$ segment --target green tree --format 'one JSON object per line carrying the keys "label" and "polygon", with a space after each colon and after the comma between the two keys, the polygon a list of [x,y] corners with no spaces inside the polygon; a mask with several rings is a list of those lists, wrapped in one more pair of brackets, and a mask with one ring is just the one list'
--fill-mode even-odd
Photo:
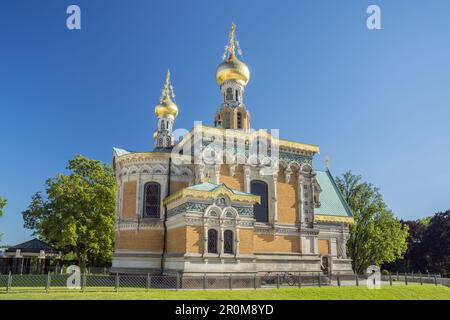
{"label": "green tree", "polygon": [[357,176],[348,171],[341,176],[336,178],[336,182],[349,206],[353,212],[355,220],[355,224],[350,227],[350,238],[347,244],[348,253],[353,260],[353,266],[355,271],[359,273],[364,273],[367,267],[373,264],[380,265],[384,263],[395,261],[398,258],[403,256],[407,248],[408,226],[402,226],[400,221],[396,219],[385,203],[378,189],[371,184],[363,181],[361,176]]}
{"label": "green tree", "polygon": [[68,175],[60,174],[46,181],[46,195],[45,199],[39,192],[34,195],[28,209],[22,213],[25,227],[33,231],[35,235],[56,247],[64,253],[75,255],[79,265],[83,270],[87,263],[99,265],[109,264],[112,258],[114,235],[115,183],[114,173],[109,165],[79,155],[69,162],[67,169],[71,171]]}
{"label": "green tree", "polygon": [[[4,213],[3,210],[7,203],[7,200],[2,198],[1,196],[0,199],[0,217],[2,217]],[[1,242],[2,235],[4,234],[0,234],[0,240]]]}
{"label": "green tree", "polygon": [[2,198],[0,195],[0,218],[3,214],[3,210],[7,203],[7,200]]}
{"label": "green tree", "polygon": [[424,233],[422,242],[420,243],[421,251],[427,262],[427,268],[429,271],[436,272],[446,275],[450,274],[450,210],[444,212],[436,213],[430,220]]}

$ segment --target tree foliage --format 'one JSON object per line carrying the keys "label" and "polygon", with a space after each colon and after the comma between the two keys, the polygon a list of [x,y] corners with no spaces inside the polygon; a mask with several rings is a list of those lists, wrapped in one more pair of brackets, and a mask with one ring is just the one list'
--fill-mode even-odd
{"label": "tree foliage", "polygon": [[[7,200],[2,198],[0,195],[0,217],[2,217],[4,213],[3,211],[5,206],[6,206],[7,202]],[[2,235],[4,234],[0,234],[0,240],[1,242]]]}
{"label": "tree foliage", "polygon": [[35,235],[58,248],[65,254],[72,254],[76,256],[80,267],[84,268],[87,263],[102,265],[109,263],[112,259],[114,232],[115,184],[114,173],[110,166],[78,155],[74,159],[69,161],[67,168],[71,172],[67,175],[60,174],[46,181],[46,194],[45,198],[39,192],[34,195],[28,209],[22,212],[25,227],[33,231]]}
{"label": "tree foliage", "polygon": [[408,226],[402,226],[400,221],[396,219],[385,203],[378,189],[371,184],[363,181],[361,176],[353,175],[350,171],[335,179],[344,197],[354,214],[355,224],[350,227],[350,238],[347,244],[347,249],[349,254],[353,261],[354,270],[359,273],[364,273],[367,267],[373,264],[380,265],[384,263],[394,261],[405,253],[407,248]]}
{"label": "tree foliage", "polygon": [[7,203],[7,200],[2,198],[0,195],[0,217],[4,214],[3,210]]}
{"label": "tree foliage", "polygon": [[439,273],[445,275],[450,274],[450,209],[449,211],[437,213],[431,217],[414,221],[404,221],[403,223],[409,226],[408,249],[404,257],[384,266],[387,269],[392,271],[411,272],[426,272]]}

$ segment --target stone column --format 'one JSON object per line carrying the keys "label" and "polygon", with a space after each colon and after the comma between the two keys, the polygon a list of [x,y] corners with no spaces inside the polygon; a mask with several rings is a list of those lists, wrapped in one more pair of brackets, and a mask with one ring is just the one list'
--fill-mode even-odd
{"label": "stone column", "polygon": [[305,179],[303,175],[299,172],[298,183],[298,201],[297,205],[298,215],[298,220],[300,223],[304,223],[304,205],[303,207],[304,201],[304,185]]}
{"label": "stone column", "polygon": [[143,209],[141,203],[142,203],[141,200],[143,191],[142,184],[141,174],[139,171],[138,177],[136,183],[136,194],[137,192],[136,201],[136,219],[138,219],[144,215]]}
{"label": "stone column", "polygon": [[218,253],[220,257],[224,252],[224,228],[222,224],[221,223],[218,233]]}
{"label": "stone column", "polygon": [[244,192],[249,193],[251,192],[251,170],[249,166],[244,166]]}
{"label": "stone column", "polygon": [[274,224],[277,223],[278,219],[277,204],[277,187],[278,173],[274,173],[272,177],[272,192],[271,196],[272,202],[272,221]]}
{"label": "stone column", "polygon": [[337,239],[335,238],[331,238],[330,243],[330,254],[333,256],[337,256]]}
{"label": "stone column", "polygon": [[204,256],[207,252],[208,254],[208,229],[207,224],[204,224],[203,233],[203,254]]}
{"label": "stone column", "polygon": [[214,172],[213,183],[218,184],[220,184],[220,170],[221,166],[220,164],[216,164],[215,166],[214,164]]}
{"label": "stone column", "polygon": [[311,173],[310,185],[311,191],[311,195],[309,201],[311,210],[310,215],[310,222],[313,223],[314,223],[314,212],[315,208],[314,193],[314,184],[313,182],[316,175],[315,173]]}
{"label": "stone column", "polygon": [[240,239],[239,228],[237,227],[235,231],[235,248],[234,253],[235,251],[235,257],[238,257],[240,254]]}

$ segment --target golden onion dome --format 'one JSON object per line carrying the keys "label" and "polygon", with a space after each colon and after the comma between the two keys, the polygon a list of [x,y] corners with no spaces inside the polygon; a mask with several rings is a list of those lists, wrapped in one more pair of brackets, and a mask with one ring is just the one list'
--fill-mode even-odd
{"label": "golden onion dome", "polygon": [[239,60],[233,53],[228,58],[219,65],[216,71],[216,79],[218,84],[220,85],[224,82],[228,80],[234,80],[241,84],[245,86],[249,82],[250,78],[250,72],[248,66],[244,63]]}
{"label": "golden onion dome", "polygon": [[157,117],[170,117],[173,119],[177,118],[178,112],[178,108],[176,104],[169,98],[171,97],[165,96],[155,108],[155,113]]}
{"label": "golden onion dome", "polygon": [[153,135],[153,139],[156,140],[157,139],[158,131],[156,130]]}

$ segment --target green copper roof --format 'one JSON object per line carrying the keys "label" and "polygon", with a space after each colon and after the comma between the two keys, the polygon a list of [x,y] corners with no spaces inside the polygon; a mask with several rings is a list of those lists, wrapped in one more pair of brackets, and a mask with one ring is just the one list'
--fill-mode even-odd
{"label": "green copper roof", "polygon": [[230,188],[225,184],[216,184],[208,182],[205,182],[203,183],[188,187],[187,189],[189,190],[208,191],[210,192],[215,190],[220,187],[223,186],[227,188],[235,194],[238,195],[251,195],[248,193],[242,192],[238,190]]}
{"label": "green copper roof", "polygon": [[324,172],[320,171],[316,171],[316,178],[322,190],[320,195],[320,199],[321,207],[313,209],[316,215],[341,216],[346,217],[353,217],[352,213],[350,209],[345,201],[332,176],[329,171]]}

